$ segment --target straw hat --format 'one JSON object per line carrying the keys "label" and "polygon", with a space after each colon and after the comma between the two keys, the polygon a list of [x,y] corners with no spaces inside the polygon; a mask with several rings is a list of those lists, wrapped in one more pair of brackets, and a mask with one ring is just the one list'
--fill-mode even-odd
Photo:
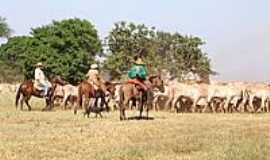
{"label": "straw hat", "polygon": [[92,64],[91,67],[91,69],[97,69],[98,67],[98,65],[96,64]]}
{"label": "straw hat", "polygon": [[44,67],[43,63],[41,62],[39,62],[34,66],[39,67]]}
{"label": "straw hat", "polygon": [[135,64],[141,65],[145,65],[145,64],[141,58],[138,58],[135,62]]}

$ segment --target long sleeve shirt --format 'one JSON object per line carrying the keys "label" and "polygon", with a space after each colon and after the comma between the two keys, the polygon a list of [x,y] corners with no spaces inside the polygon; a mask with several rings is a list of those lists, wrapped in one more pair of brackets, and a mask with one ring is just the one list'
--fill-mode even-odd
{"label": "long sleeve shirt", "polygon": [[90,69],[87,74],[86,76],[88,77],[88,80],[93,82],[96,83],[99,81],[99,71],[94,69]]}
{"label": "long sleeve shirt", "polygon": [[35,80],[39,81],[40,82],[44,82],[46,79],[44,72],[39,68],[36,68],[35,71]]}

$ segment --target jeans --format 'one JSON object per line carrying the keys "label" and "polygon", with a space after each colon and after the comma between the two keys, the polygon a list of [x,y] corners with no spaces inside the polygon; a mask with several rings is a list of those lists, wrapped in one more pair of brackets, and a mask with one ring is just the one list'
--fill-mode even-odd
{"label": "jeans", "polygon": [[48,85],[45,85],[44,88],[44,96],[47,96],[49,88]]}
{"label": "jeans", "polygon": [[51,84],[47,82],[45,83],[44,84],[43,82],[42,87],[44,91],[44,96],[47,96],[48,94],[49,88],[50,90]]}

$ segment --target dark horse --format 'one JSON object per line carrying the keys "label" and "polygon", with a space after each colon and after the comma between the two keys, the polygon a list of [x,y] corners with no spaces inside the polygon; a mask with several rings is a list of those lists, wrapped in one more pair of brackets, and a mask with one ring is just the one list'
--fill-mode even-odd
{"label": "dark horse", "polygon": [[42,109],[43,111],[50,110],[51,110],[53,106],[54,92],[55,89],[57,84],[58,84],[62,85],[66,83],[59,77],[57,76],[50,79],[50,83],[52,84],[52,88],[51,86],[48,91],[47,97],[46,99],[43,95],[44,90],[39,90],[34,87],[34,82],[31,80],[27,80],[20,84],[20,85],[16,92],[16,100],[15,105],[16,103],[16,109],[18,106],[19,101],[20,103],[20,109],[23,110],[23,103],[26,103],[27,106],[29,111],[32,109],[29,103],[30,98],[33,96],[40,98],[45,98],[46,100],[46,105],[44,109]]}
{"label": "dark horse", "polygon": [[149,105],[151,104],[151,97],[153,97],[153,89],[157,88],[159,90],[164,93],[164,89],[163,80],[162,80],[160,75],[156,75],[158,76],[151,76],[144,82],[151,88],[147,91],[144,91],[138,88],[139,87],[134,84],[128,83],[123,84],[121,87],[119,92],[120,96],[120,120],[126,120],[125,110],[128,108],[129,101],[139,100],[139,106],[140,114],[139,118],[142,119],[142,114],[144,106],[146,105],[147,113],[147,120],[148,118]]}
{"label": "dark horse", "polygon": [[[101,101],[101,107],[103,107],[103,105],[106,105],[107,112],[109,108],[105,98],[107,96],[105,92],[104,94],[103,91],[99,89],[97,90],[95,90],[93,85],[88,82],[88,81],[85,80],[81,82],[78,87],[78,94],[77,105],[75,105],[74,110],[74,114],[78,113],[77,112],[78,106],[81,107],[83,106],[85,113],[86,114],[88,114],[89,108],[93,106],[90,104],[95,104],[95,106],[97,105],[97,101],[100,97]],[[109,96],[114,96],[116,88],[115,87],[116,84],[112,83],[107,81],[107,82],[104,83],[106,90],[111,95]],[[84,101],[83,100],[84,97]],[[84,104],[82,103],[84,102]]]}

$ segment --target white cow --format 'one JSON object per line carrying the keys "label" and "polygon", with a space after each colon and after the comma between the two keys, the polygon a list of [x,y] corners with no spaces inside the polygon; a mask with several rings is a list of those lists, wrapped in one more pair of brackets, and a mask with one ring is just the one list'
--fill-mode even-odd
{"label": "white cow", "polygon": [[195,112],[197,104],[198,105],[202,105],[200,104],[204,101],[201,100],[206,100],[208,95],[208,84],[200,83],[189,84],[185,83],[178,83],[176,87],[175,88],[175,95],[173,99],[173,105],[175,106],[180,97],[187,97],[193,101],[191,109],[192,109],[192,112]]}
{"label": "white cow", "polygon": [[231,103],[235,109],[237,106],[238,101],[243,98],[243,92],[244,90],[242,86],[237,86],[233,84],[210,84],[208,88],[208,96],[207,101],[211,106],[213,111],[214,106],[212,106],[213,104],[211,103],[214,98],[219,98],[224,100],[224,111],[227,112]]}
{"label": "white cow", "polygon": [[255,98],[257,98],[261,99],[261,104],[257,112],[262,112],[265,108],[268,113],[269,111],[269,107],[270,93],[270,86],[265,84],[252,84],[254,85],[249,85],[246,90],[246,94],[248,95],[248,100],[249,104],[254,112],[255,110],[255,108],[253,103]]}

